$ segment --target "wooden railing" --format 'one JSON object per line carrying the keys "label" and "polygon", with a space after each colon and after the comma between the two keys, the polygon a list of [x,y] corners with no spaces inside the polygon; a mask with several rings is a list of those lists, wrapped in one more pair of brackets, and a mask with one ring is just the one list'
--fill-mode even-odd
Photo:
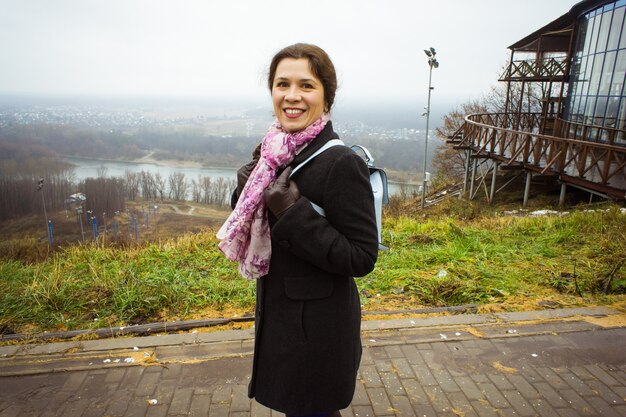
{"label": "wooden railing", "polygon": [[512,113],[491,113],[489,114],[482,114],[482,122],[489,125],[494,126],[516,130],[528,131],[537,133],[541,124],[541,113],[523,113],[519,115]]}
{"label": "wooden railing", "polygon": [[564,78],[567,74],[567,56],[561,57],[553,57],[536,60],[531,59],[527,60],[513,61],[509,64],[500,80],[517,79],[532,79],[534,80],[539,79],[554,80]]}
{"label": "wooden railing", "polygon": [[[534,127],[538,125],[534,115],[517,118],[504,114],[474,114],[466,117],[460,135],[452,141],[458,148],[471,149],[473,157],[485,157],[499,160],[503,166],[517,167],[533,171],[545,175],[557,175],[565,182],[569,182],[622,199],[626,198],[626,143],[618,143],[617,139],[623,131],[595,126],[588,128],[607,131],[598,133],[598,137],[614,138],[612,142],[582,140],[582,137],[572,138],[539,134]],[[520,127],[533,127],[529,129],[514,129],[501,127],[504,120],[519,121]],[[561,124],[561,129],[571,130],[572,126]]]}
{"label": "wooden railing", "polygon": [[626,130],[608,127],[572,122],[561,119],[556,119],[554,135],[560,137],[592,141],[601,143],[614,144],[626,146]]}

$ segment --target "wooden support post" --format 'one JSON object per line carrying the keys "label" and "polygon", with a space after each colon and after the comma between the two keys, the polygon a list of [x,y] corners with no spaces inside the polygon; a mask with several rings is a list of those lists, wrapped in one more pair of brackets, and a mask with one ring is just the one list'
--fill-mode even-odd
{"label": "wooden support post", "polygon": [[491,184],[489,200],[489,204],[492,204],[494,199],[497,175],[498,166],[498,162],[494,160],[494,163],[492,175],[492,180]]}
{"label": "wooden support post", "polygon": [[567,185],[566,183],[562,183],[561,186],[561,188],[559,200],[559,207],[561,208],[564,206],[565,202],[566,193]]}
{"label": "wooden support post", "polygon": [[471,200],[473,199],[474,189],[474,184],[478,160],[476,157],[473,161],[473,165],[472,170],[470,185],[469,199]]}
{"label": "wooden support post", "polygon": [[467,149],[465,164],[464,168],[465,168],[462,192],[459,195],[459,199],[463,199],[461,198],[466,194],[467,188],[468,179],[469,175],[471,159],[471,149]]}
{"label": "wooden support post", "polygon": [[521,117],[523,101],[524,92],[525,84],[526,83],[525,79],[522,79],[521,89],[520,94],[517,111],[516,119],[516,123],[514,127],[513,128],[514,130],[519,131],[520,129]]}
{"label": "wooden support post", "polygon": [[505,128],[509,128],[508,123],[507,125],[507,120],[509,109],[510,85],[511,87],[511,72],[513,64],[514,56],[514,50],[512,49],[511,51],[508,70],[507,79],[507,86],[505,102],[503,119],[501,127]]}
{"label": "wooden support post", "polygon": [[530,190],[530,186],[532,177],[532,173],[529,171],[527,174],[525,188],[523,202],[523,207],[526,207],[528,201]]}

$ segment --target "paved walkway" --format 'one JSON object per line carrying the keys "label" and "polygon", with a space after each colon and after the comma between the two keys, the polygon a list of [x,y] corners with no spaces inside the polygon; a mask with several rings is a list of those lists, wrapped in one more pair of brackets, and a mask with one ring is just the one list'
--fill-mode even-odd
{"label": "paved walkway", "polygon": [[[535,312],[456,316],[364,322],[362,338],[365,345],[355,396],[351,405],[341,415],[353,417],[396,416],[556,416],[626,416],[626,316],[606,307]],[[283,416],[247,399],[246,393],[251,365],[252,333],[245,330],[214,333],[196,333],[34,345],[0,347],[0,417],[62,416],[66,417],[117,416]]]}

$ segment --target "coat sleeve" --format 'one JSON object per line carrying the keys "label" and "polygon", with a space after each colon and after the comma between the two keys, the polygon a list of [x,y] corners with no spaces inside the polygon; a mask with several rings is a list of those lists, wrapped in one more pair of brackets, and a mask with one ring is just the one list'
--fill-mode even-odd
{"label": "coat sleeve", "polygon": [[332,163],[325,182],[323,204],[326,217],[321,216],[313,209],[309,200],[303,196],[278,220],[272,229],[272,240],[276,239],[280,246],[287,249],[294,255],[330,273],[348,276],[364,276],[374,269],[378,253],[378,241],[374,207],[374,200],[369,178],[369,171],[363,160],[357,155],[351,152],[345,152]]}
{"label": "coat sleeve", "polygon": [[239,198],[236,187],[232,192],[230,200],[231,209],[233,209],[234,210]]}

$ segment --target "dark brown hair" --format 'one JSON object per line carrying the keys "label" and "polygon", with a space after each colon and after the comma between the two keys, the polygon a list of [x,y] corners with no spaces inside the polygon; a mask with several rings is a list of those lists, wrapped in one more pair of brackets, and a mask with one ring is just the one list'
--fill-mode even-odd
{"label": "dark brown hair", "polygon": [[334,65],[325,51],[316,45],[300,43],[288,46],[279,51],[272,59],[269,69],[268,84],[271,93],[278,64],[285,58],[302,59],[307,59],[312,73],[321,81],[324,91],[325,110],[329,112],[334,102],[337,85],[337,79]]}

